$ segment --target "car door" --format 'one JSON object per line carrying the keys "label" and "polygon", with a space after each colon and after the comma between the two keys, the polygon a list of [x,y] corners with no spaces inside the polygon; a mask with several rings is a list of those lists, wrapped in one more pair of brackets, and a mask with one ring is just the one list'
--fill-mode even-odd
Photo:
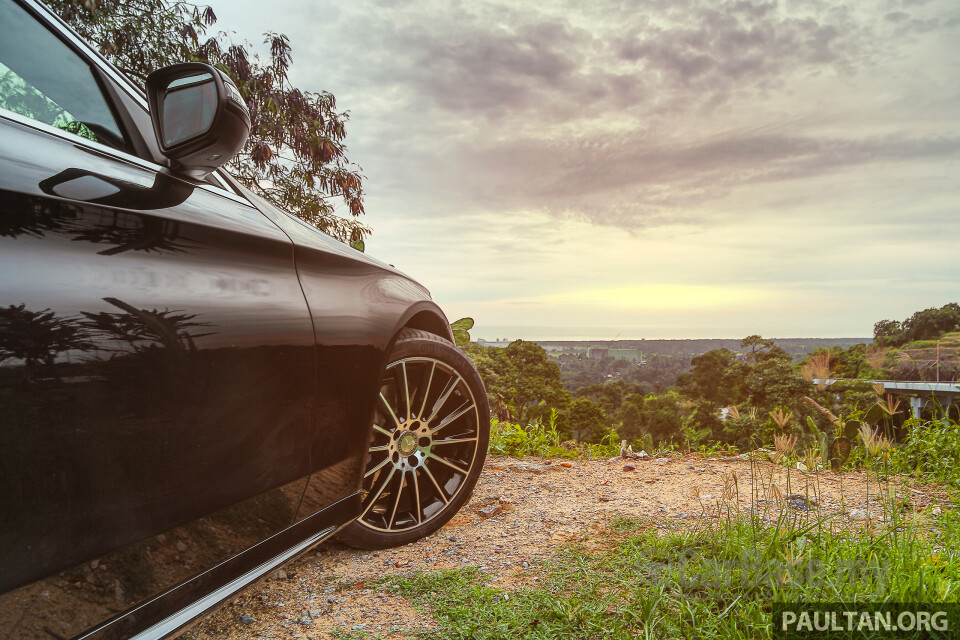
{"label": "car door", "polygon": [[[256,525],[241,541],[239,549],[292,523],[310,465],[308,442],[315,373],[313,325],[297,279],[290,239],[238,194],[220,186],[186,180],[136,154],[135,137],[151,134],[130,130],[132,119],[121,117],[104,79],[74,47],[18,5],[6,1],[0,10],[6,36],[0,41],[0,475],[0,592],[251,499],[282,492],[284,499],[260,502],[261,513],[238,523]],[[192,561],[186,548],[214,529],[177,543],[175,554],[189,575],[237,550],[219,539],[205,556]],[[130,590],[117,578],[117,593]]]}

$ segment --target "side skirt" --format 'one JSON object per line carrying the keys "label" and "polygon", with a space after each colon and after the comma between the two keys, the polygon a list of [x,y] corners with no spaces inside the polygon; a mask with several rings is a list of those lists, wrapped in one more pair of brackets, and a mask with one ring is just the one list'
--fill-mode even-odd
{"label": "side skirt", "polygon": [[75,640],[157,640],[174,636],[188,627],[193,621],[214,609],[253,583],[292,558],[333,535],[338,528],[356,516],[360,508],[360,495],[354,494],[323,509],[204,572],[193,577],[144,602],[132,609],[78,636]]}

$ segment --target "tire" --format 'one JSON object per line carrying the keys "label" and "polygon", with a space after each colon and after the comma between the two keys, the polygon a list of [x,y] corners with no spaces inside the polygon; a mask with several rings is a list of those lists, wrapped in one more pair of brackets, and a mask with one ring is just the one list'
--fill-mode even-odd
{"label": "tire", "polygon": [[385,369],[361,491],[362,503],[360,516],[340,531],[340,538],[350,545],[367,549],[383,549],[413,542],[435,531],[448,522],[469,499],[483,466],[489,440],[490,419],[486,392],[478,373],[465,354],[447,340],[422,330],[404,329],[398,336]]}

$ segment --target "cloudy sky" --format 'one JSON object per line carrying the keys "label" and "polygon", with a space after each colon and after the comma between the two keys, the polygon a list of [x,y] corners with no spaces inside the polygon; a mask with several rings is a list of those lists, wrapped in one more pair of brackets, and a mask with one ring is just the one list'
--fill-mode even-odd
{"label": "cloudy sky", "polygon": [[335,0],[211,0],[221,27],[254,42],[265,29],[286,33],[293,43],[293,83],[306,90],[330,90],[350,116],[347,139],[350,157],[367,176],[366,222],[375,229],[366,250],[425,283],[452,320],[469,314],[477,320],[474,338],[620,338],[871,336],[874,321],[907,317],[914,311],[960,299],[960,7],[955,0],[885,0],[853,3],[666,0],[553,0],[498,2]]}

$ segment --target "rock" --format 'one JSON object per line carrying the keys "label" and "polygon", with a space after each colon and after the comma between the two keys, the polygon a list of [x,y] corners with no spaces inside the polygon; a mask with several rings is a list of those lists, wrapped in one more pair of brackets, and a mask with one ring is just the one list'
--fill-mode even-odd
{"label": "rock", "polygon": [[243,613],[239,618],[239,622],[242,624],[251,624],[257,621],[251,616],[247,613]]}
{"label": "rock", "polygon": [[305,626],[310,626],[314,620],[308,611],[304,611],[299,619],[299,623]]}
{"label": "rock", "polygon": [[184,542],[180,541],[179,540],[176,544],[176,550],[181,553],[186,551],[187,550],[187,546]]}
{"label": "rock", "polygon": [[798,511],[813,511],[818,505],[815,499],[809,499],[802,495],[798,494],[787,495],[784,502],[791,508]]}
{"label": "rock", "polygon": [[627,472],[636,470],[635,469],[635,467],[631,465],[626,465],[623,467],[623,471]]}
{"label": "rock", "polygon": [[658,458],[654,461],[658,464],[665,464],[671,461],[667,458]]}
{"label": "rock", "polygon": [[564,462],[560,463],[560,466],[566,468],[572,468],[573,466],[573,464],[569,462]]}
{"label": "rock", "polygon": [[942,514],[942,508],[938,506],[935,506],[931,508],[931,514],[935,516],[938,516]]}
{"label": "rock", "polygon": [[275,580],[286,580],[288,576],[287,575],[285,571],[281,570],[276,570],[278,571],[275,571],[272,577]]}
{"label": "rock", "polygon": [[865,509],[850,509],[847,514],[850,521],[865,521],[869,519],[874,520],[878,519],[873,512],[871,512]]}
{"label": "rock", "polygon": [[561,471],[560,467],[554,465],[540,464],[525,462],[516,462],[507,466],[507,470],[518,472],[521,472],[537,474],[542,474],[548,471]]}
{"label": "rock", "polygon": [[478,509],[478,513],[485,518],[489,518],[495,516],[499,514],[503,511],[503,506],[500,504],[494,504]]}

